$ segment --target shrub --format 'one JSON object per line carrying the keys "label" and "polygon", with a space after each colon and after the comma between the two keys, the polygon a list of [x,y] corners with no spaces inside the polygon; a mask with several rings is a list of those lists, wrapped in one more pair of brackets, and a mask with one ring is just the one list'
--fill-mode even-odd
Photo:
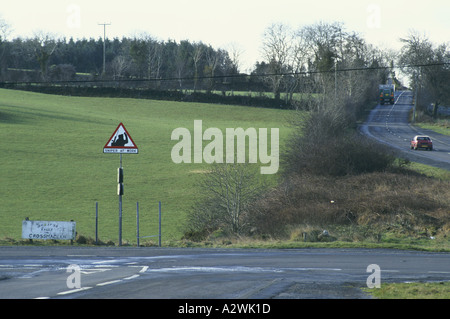
{"label": "shrub", "polygon": [[305,174],[323,176],[341,176],[383,171],[392,166],[395,160],[394,154],[389,154],[383,146],[375,143],[351,129],[351,124],[343,118],[337,117],[328,112],[323,113],[313,112],[308,119],[302,119],[304,124],[298,126],[290,140],[288,150],[283,160],[285,164],[283,171],[287,177],[293,174],[300,175]]}
{"label": "shrub", "polygon": [[308,225],[316,229],[327,229],[331,225],[370,227],[379,226],[386,230],[390,229],[418,235],[425,229],[440,229],[444,231],[450,221],[448,214],[442,213],[450,210],[450,193],[449,182],[436,180],[403,170],[403,172],[379,172],[341,177],[302,175],[293,176],[268,193],[255,204],[249,215],[258,233],[273,236],[289,236],[289,230],[300,225]]}
{"label": "shrub", "polygon": [[200,192],[198,200],[188,214],[186,229],[184,238],[198,241],[204,239],[210,234],[219,229],[226,234],[240,234],[246,232],[250,226],[248,219],[248,211],[251,205],[258,197],[261,193],[264,186],[259,183],[257,179],[257,171],[248,164],[216,164],[211,166],[210,171],[206,174],[199,186]]}

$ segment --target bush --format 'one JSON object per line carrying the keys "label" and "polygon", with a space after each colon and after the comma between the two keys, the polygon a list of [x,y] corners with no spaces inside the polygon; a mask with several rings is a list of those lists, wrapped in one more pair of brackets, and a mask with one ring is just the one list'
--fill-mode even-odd
{"label": "bush", "polygon": [[321,113],[315,112],[307,119],[301,119],[304,124],[298,126],[290,140],[288,150],[283,162],[286,163],[283,171],[287,177],[293,174],[300,175],[341,176],[383,171],[392,166],[395,160],[394,154],[389,154],[384,147],[355,132],[351,127],[351,121],[346,121],[345,116],[340,117],[334,115],[330,112]]}
{"label": "bush", "polygon": [[450,188],[449,182],[436,180],[405,170],[401,172],[379,172],[341,177],[302,175],[293,176],[285,181],[257,202],[249,214],[257,233],[278,237],[289,237],[289,230],[300,225],[308,225],[315,229],[329,229],[331,225],[353,226],[375,228],[380,227],[385,230],[391,230],[401,232],[408,235],[421,235],[425,230],[438,229],[445,232],[450,222],[450,217],[444,213],[450,211]]}
{"label": "bush", "polygon": [[258,172],[248,164],[214,164],[199,185],[200,193],[198,199],[194,206],[188,213],[187,223],[184,238],[196,241],[203,240],[212,233],[220,229],[224,234],[235,235],[246,233],[251,226],[248,220],[248,212],[252,204],[260,195],[264,187],[257,181]]}

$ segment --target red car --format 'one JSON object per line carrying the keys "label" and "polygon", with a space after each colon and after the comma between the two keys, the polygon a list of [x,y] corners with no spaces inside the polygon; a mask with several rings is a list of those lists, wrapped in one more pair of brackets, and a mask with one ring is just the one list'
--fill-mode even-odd
{"label": "red car", "polygon": [[410,144],[410,148],[416,150],[421,148],[423,149],[432,150],[433,148],[433,144],[431,138],[428,136],[416,136],[411,140]]}

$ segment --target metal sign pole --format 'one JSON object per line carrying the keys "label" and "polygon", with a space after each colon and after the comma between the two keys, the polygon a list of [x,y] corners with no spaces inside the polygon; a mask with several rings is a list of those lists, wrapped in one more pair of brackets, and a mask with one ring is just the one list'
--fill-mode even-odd
{"label": "metal sign pole", "polygon": [[[122,191],[120,183],[119,184],[119,190],[118,188],[119,196],[119,246],[123,245],[122,244]],[[122,153],[120,153],[120,171],[122,168]]]}
{"label": "metal sign pole", "polygon": [[159,201],[159,247],[161,247],[161,201]]}
{"label": "metal sign pole", "polygon": [[98,244],[98,201],[96,201],[96,209],[95,226],[95,234],[96,234],[95,236],[96,240],[95,238],[95,243]]}
{"label": "metal sign pole", "polygon": [[136,207],[136,212],[137,226],[136,224],[137,228],[137,247],[141,246],[140,245],[140,240],[139,242],[140,237],[139,232],[139,202],[137,202]]}

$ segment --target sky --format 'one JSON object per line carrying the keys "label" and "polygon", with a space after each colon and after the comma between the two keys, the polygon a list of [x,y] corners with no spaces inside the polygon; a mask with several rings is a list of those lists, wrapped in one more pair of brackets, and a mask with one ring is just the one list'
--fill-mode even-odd
{"label": "sky", "polygon": [[99,0],[0,0],[0,18],[6,21],[11,27],[9,38],[22,37],[31,37],[37,32],[44,32],[67,38],[98,38],[103,36],[104,27],[98,24],[111,23],[106,28],[106,36],[111,39],[146,34],[163,41],[172,40],[178,41],[186,40],[208,44],[214,47],[228,50],[233,47],[240,52],[241,71],[251,70],[255,63],[262,60],[260,54],[264,30],[274,23],[284,23],[295,29],[319,22],[343,22],[346,30],[358,32],[367,42],[384,49],[399,49],[401,45],[400,38],[406,37],[411,30],[419,31],[437,44],[450,42],[450,0],[409,1],[401,0],[340,0],[336,1],[310,0],[229,0],[225,1],[207,0],[129,0],[125,1]]}

